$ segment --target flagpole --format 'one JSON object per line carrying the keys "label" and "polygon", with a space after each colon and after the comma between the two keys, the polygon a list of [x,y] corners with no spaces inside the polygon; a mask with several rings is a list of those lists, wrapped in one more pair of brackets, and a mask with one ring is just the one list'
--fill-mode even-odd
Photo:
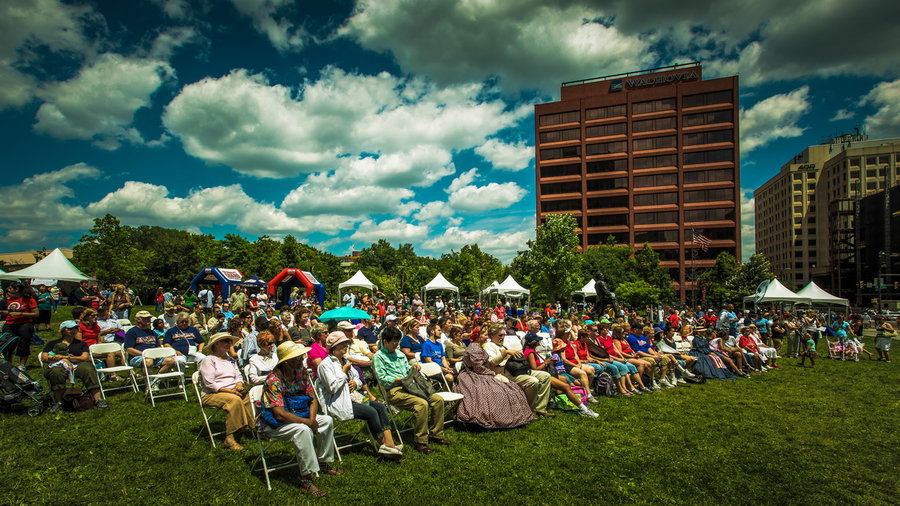
{"label": "flagpole", "polygon": [[698,288],[696,278],[696,249],[695,244],[696,238],[696,234],[693,227],[691,227],[692,237],[691,246],[691,278],[693,283],[692,298],[692,309],[696,308],[696,293]]}

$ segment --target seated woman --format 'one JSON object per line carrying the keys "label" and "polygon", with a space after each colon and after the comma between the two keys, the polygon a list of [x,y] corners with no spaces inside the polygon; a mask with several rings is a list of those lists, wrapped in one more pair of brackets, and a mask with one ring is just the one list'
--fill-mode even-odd
{"label": "seated woman", "polygon": [[748,356],[750,363],[754,365],[759,372],[766,372],[770,370],[765,363],[765,357],[759,350],[755,341],[750,335],[751,329],[747,326],[745,326],[740,329],[740,335],[738,338],[738,345]]}
{"label": "seated woman", "polygon": [[437,363],[448,383],[452,385],[454,379],[453,372],[448,361],[445,356],[445,352],[443,344],[439,342],[440,328],[437,324],[428,325],[428,339],[423,343],[420,355],[420,361],[423,363]]}
{"label": "seated woman", "polygon": [[[715,379],[728,380],[735,379],[735,375],[729,370],[729,366],[721,356],[713,352],[705,336],[706,332],[705,328],[699,327],[694,329],[695,333],[691,342],[692,349],[688,353],[698,360],[694,366],[694,372],[708,379]],[[727,361],[731,362],[730,357]]]}
{"label": "seated woman", "polygon": [[488,355],[482,347],[482,342],[486,340],[486,335],[483,333],[469,344],[463,357],[464,368],[459,374],[455,391],[465,396],[457,405],[456,420],[490,429],[521,427],[533,419],[532,412],[525,394],[519,386],[504,375],[495,371],[489,361]]}
{"label": "seated woman", "polygon": [[561,339],[565,346],[561,352],[560,357],[563,363],[566,373],[574,377],[587,394],[589,401],[596,402],[591,393],[591,388],[596,370],[595,368],[582,362],[577,352],[577,340],[572,337],[578,334],[574,332],[562,334],[569,339]]}
{"label": "seated woman", "polygon": [[736,343],[729,342],[729,337],[726,330],[722,329],[718,329],[709,343],[712,350],[720,354],[720,356],[728,356],[744,377],[749,377],[748,370],[752,370],[748,363],[748,359],[744,352],[739,347],[732,345]]}
{"label": "seated woman", "polygon": [[307,365],[311,370],[314,378],[316,378],[318,373],[318,367],[322,360],[328,356],[328,352],[325,347],[325,343],[328,333],[327,325],[320,323],[316,323],[311,329],[311,334],[313,342],[309,349],[307,360]]}
{"label": "seated woman", "polygon": [[326,342],[326,347],[331,353],[318,365],[318,383],[322,396],[321,402],[333,418],[343,421],[353,419],[365,420],[371,434],[379,440],[378,453],[385,456],[400,456],[403,452],[396,445],[390,429],[390,423],[385,405],[376,401],[375,397],[366,389],[363,394],[363,384],[356,368],[345,358],[351,341],[342,331],[329,333]]}
{"label": "seated woman", "polygon": [[310,348],[290,341],[280,343],[277,349],[279,361],[266,380],[261,401],[258,429],[274,440],[287,440],[293,443],[297,451],[296,458],[301,474],[300,489],[316,498],[326,495],[312,481],[312,474],[343,475],[342,471],[332,468],[330,464],[334,461],[333,426],[332,417],[318,413],[318,400],[303,360]]}
{"label": "seated woman", "polygon": [[637,369],[629,364],[618,362],[612,359],[600,339],[600,335],[596,325],[589,326],[587,335],[579,338],[585,340],[578,346],[584,346],[587,350],[587,359],[594,363],[602,366],[613,375],[620,395],[630,396],[634,387],[631,380],[629,367],[633,368],[636,374]]}
{"label": "seated woman", "polygon": [[419,333],[420,325],[419,321],[409,315],[403,321],[400,326],[400,330],[404,333],[404,337],[400,340],[400,349],[410,362],[414,363],[420,360],[417,356],[417,353],[421,353],[424,342]]}
{"label": "seated woman", "polygon": [[[649,373],[650,369],[646,361],[642,361],[636,357],[624,338],[624,330],[621,324],[613,324],[611,327],[611,332],[603,343],[611,357],[620,362],[626,363],[633,368],[632,381],[636,388],[631,393],[652,393],[652,390],[645,386],[642,378],[642,374]],[[628,349],[627,355],[623,350]]]}
{"label": "seated woman", "polygon": [[200,362],[199,370],[202,386],[202,396],[201,403],[205,406],[215,407],[223,410],[227,413],[225,422],[226,432],[224,443],[225,448],[238,451],[245,449],[235,440],[234,433],[245,427],[249,427],[253,419],[249,398],[247,394],[249,390],[244,384],[236,360],[229,355],[233,343],[234,337],[227,333],[220,333],[210,337],[208,349],[212,352]]}
{"label": "seated woman", "polygon": [[574,393],[571,388],[569,382],[559,375],[554,363],[551,359],[542,360],[536,349],[541,342],[542,338],[533,333],[526,335],[524,346],[524,355],[532,370],[543,370],[551,375],[550,383],[552,388],[556,394],[564,394],[574,405],[578,406],[581,415],[589,417],[599,417],[599,415],[581,402],[580,396]]}
{"label": "seated woman", "polygon": [[256,340],[260,351],[250,357],[248,363],[244,369],[251,387],[257,385],[264,384],[268,375],[274,368],[278,361],[278,357],[275,345],[275,337],[268,331],[263,331],[257,334]]}
{"label": "seated woman", "polygon": [[[750,377],[736,361],[732,359],[731,355],[725,351],[719,348],[720,340],[717,343],[717,334],[711,339],[707,336],[708,330],[704,326],[695,328],[696,334],[695,338],[701,338],[706,341],[708,347],[710,352],[721,360],[727,367],[730,372],[736,376],[747,378]],[[700,341],[698,346],[702,346],[704,341]],[[694,346],[692,341],[692,347]]]}
{"label": "seated woman", "polygon": [[[90,356],[88,347],[84,342],[77,338],[79,324],[73,320],[67,320],[60,324],[61,339],[49,341],[45,346],[41,355],[41,361],[49,366],[43,371],[53,395],[54,404],[49,408],[49,412],[59,411],[62,406],[62,398],[67,386],[67,382],[72,382],[76,379],[80,380],[98,408],[108,408],[108,403],[102,397],[93,362]],[[62,362],[63,367],[53,367],[58,362]],[[63,347],[66,351],[58,353]]]}
{"label": "seated woman", "polygon": [[[675,361],[675,367],[679,374],[685,377],[694,377],[695,375],[690,371],[697,359],[689,355],[684,355],[678,352],[674,337],[676,331],[675,327],[667,326],[665,331],[656,333],[654,343],[659,351],[667,355]],[[670,383],[687,383],[684,379],[679,377],[673,372],[668,378]]]}
{"label": "seated woman", "polygon": [[457,363],[461,363],[467,346],[462,341],[464,334],[463,328],[459,325],[455,325],[449,329],[449,340],[444,343],[446,356],[445,356],[452,369],[457,370]]}

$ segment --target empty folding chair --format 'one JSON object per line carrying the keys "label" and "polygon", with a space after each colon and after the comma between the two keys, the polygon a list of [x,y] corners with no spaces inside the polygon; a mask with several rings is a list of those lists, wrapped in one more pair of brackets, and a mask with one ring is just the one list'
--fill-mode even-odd
{"label": "empty folding chair", "polygon": [[[199,371],[195,371],[191,376],[191,379],[198,402],[200,406],[202,416],[204,420],[206,430],[213,448],[217,447],[213,436],[223,435],[226,433],[224,429],[219,432],[212,432],[210,421],[214,419],[215,415],[210,416],[206,411],[206,406],[203,405],[202,400],[202,396],[199,384],[200,380],[200,376]],[[225,417],[225,411],[217,408],[210,408],[222,415],[221,418]],[[202,428],[200,433],[202,436]]]}
{"label": "empty folding chair", "polygon": [[[186,402],[188,401],[187,392],[185,388],[185,378],[179,362],[175,360],[174,367],[175,370],[171,372],[151,374],[150,369],[147,365],[147,360],[142,360],[146,381],[147,392],[150,397],[151,403],[155,408],[155,399],[164,397],[175,396],[183,396]],[[175,356],[176,352],[173,348],[167,347],[161,347],[144,350],[141,355],[143,359],[157,360]],[[175,392],[160,394],[154,391],[153,387],[156,382],[170,379],[175,379],[179,382],[180,390]]]}
{"label": "empty folding chair", "polygon": [[[130,389],[134,392],[138,392],[137,379],[132,366],[128,365],[123,366],[105,367],[95,367],[97,378],[103,399],[105,399],[106,392],[110,392],[118,390]],[[115,354],[121,357],[122,363],[128,364],[122,345],[116,342],[104,343],[94,344],[89,347],[89,352],[92,357],[100,356],[104,357],[110,353]],[[101,379],[100,373],[114,374],[120,372],[128,372],[127,384],[121,386],[109,388],[105,388]]]}

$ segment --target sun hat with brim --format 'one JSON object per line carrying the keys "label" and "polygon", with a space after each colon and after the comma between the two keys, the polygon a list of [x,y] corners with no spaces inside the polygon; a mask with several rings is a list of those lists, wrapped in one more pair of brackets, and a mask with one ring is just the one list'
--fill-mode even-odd
{"label": "sun hat with brim", "polygon": [[336,331],[329,334],[328,335],[325,342],[325,346],[328,350],[332,350],[339,345],[343,343],[349,343],[350,339],[341,331]]}
{"label": "sun hat with brim", "polygon": [[291,359],[305,355],[312,349],[310,348],[292,341],[286,341],[279,344],[277,348],[278,361],[276,365],[279,365],[284,362]]}
{"label": "sun hat with brim", "polygon": [[385,322],[393,321],[398,319],[398,317],[396,315],[392,314],[385,316]]}
{"label": "sun hat with brim", "polygon": [[599,323],[602,324],[611,324],[611,322],[606,318],[602,318]]}
{"label": "sun hat with brim", "polygon": [[356,326],[350,322],[345,320],[343,320],[338,323],[336,327],[339,330],[355,330]]}
{"label": "sun hat with brim", "polygon": [[552,342],[552,350],[553,352],[557,352],[562,350],[565,349],[566,345],[565,341],[559,338],[554,338]]}
{"label": "sun hat with brim", "polygon": [[67,320],[60,323],[60,327],[59,328],[60,330],[76,328],[78,327],[78,322],[74,320]]}
{"label": "sun hat with brim", "polygon": [[152,318],[151,312],[144,310],[140,311],[138,311],[135,315],[136,318]]}
{"label": "sun hat with brim", "polygon": [[400,325],[401,328],[405,328],[411,325],[413,322],[418,323],[417,319],[411,316],[406,316],[402,321]]}
{"label": "sun hat with brim", "polygon": [[235,338],[236,337],[227,332],[220,332],[213,335],[209,340],[206,346],[211,350],[212,350],[216,343],[223,340],[228,340],[234,342]]}

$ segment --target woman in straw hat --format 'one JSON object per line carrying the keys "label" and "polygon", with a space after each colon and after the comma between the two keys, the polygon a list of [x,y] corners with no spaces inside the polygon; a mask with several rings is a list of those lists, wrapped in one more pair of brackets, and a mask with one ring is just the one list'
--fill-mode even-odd
{"label": "woman in straw hat", "polygon": [[208,348],[212,352],[200,362],[199,372],[202,384],[202,396],[201,403],[205,406],[210,406],[222,409],[227,413],[225,423],[226,427],[225,448],[238,451],[245,449],[234,439],[234,434],[239,430],[250,425],[253,419],[248,393],[249,389],[245,387],[236,360],[229,355],[233,344],[234,337],[226,332],[222,332],[214,335],[209,341]]}
{"label": "woman in straw hat", "polygon": [[330,416],[318,414],[319,406],[308,371],[302,361],[311,348],[287,340],[277,346],[279,361],[266,380],[262,398],[262,409],[258,422],[260,431],[265,431],[270,438],[278,440],[290,440],[297,448],[297,460],[301,476],[300,489],[316,497],[321,497],[325,495],[312,481],[313,473],[340,475],[344,473],[330,466],[335,456],[333,440],[333,422]]}

